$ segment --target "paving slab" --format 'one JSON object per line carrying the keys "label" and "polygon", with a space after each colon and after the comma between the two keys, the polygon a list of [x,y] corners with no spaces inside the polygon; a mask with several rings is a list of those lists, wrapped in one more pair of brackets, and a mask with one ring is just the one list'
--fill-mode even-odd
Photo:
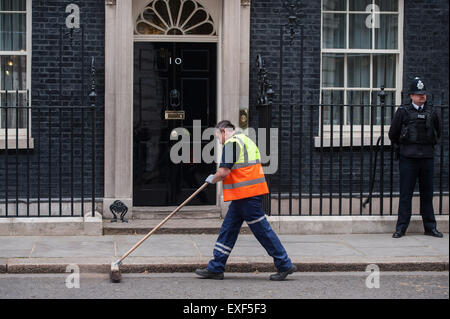
{"label": "paving slab", "polygon": [[50,237],[41,237],[34,247],[31,257],[105,257],[114,256],[114,240],[112,237],[104,236],[95,236],[97,237],[89,236],[54,236]]}
{"label": "paving slab", "polygon": [[442,254],[429,247],[416,246],[418,247],[391,247],[389,250],[383,247],[379,247],[359,248],[358,249],[363,252],[368,256],[390,256],[394,257],[403,256],[438,256]]}
{"label": "paving slab", "polygon": [[284,245],[289,255],[296,256],[361,256],[363,255],[360,251],[341,243],[289,243]]}
{"label": "paving slab", "polygon": [[326,236],[320,235],[300,235],[302,236],[296,235],[279,235],[279,237],[282,243],[288,243],[292,242],[297,243],[324,243],[322,242],[335,243],[341,241],[341,236],[339,235],[330,235]]}
{"label": "paving slab", "polygon": [[442,254],[444,254],[448,255],[449,253],[449,241],[448,234],[444,234],[444,238],[442,238],[442,239],[429,236],[415,236],[414,238],[423,245],[431,247],[436,250],[438,251]]}
{"label": "paving slab", "polygon": [[340,235],[336,237],[338,242],[344,242],[354,247],[387,247],[385,248],[394,247],[414,247],[421,246],[425,243],[417,240],[418,237],[425,237],[423,236],[405,236],[399,239],[392,238],[392,234],[357,234],[353,235]]}
{"label": "paving slab", "polygon": [[434,244],[429,246],[431,247],[441,254],[449,255],[449,247],[448,243],[444,243],[440,244]]}
{"label": "paving slab", "polygon": [[[166,235],[162,236],[151,236],[134,251],[130,256],[200,256],[200,253],[189,236],[173,235]],[[115,236],[116,250],[116,256],[121,256],[137,243],[144,236]]]}
{"label": "paving slab", "polygon": [[25,236],[23,237],[9,236],[0,236],[0,257],[6,258],[21,257],[25,258],[29,257],[36,242],[38,241],[39,237],[30,236],[32,237]]}

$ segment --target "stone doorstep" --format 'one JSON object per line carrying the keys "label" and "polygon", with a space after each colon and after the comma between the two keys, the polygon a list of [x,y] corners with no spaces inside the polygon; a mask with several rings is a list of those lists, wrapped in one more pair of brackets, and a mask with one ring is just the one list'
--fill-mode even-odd
{"label": "stone doorstep", "polygon": [[[220,216],[220,208],[216,206],[187,206],[182,208],[179,212],[172,217],[172,220],[185,219],[198,219],[205,220],[210,219],[217,220]],[[176,207],[133,207],[133,219],[142,220],[151,219],[155,220],[157,219],[162,220],[170,214]]]}
{"label": "stone doorstep", "polygon": [[[368,265],[375,264],[383,271],[449,271],[449,258],[436,257],[404,258],[377,259],[372,257],[364,259],[344,261],[339,259],[315,260],[303,261],[297,256],[292,259],[299,272],[365,272]],[[81,273],[109,273],[110,269],[111,259],[85,262],[76,264],[76,260],[68,261],[63,258],[43,259],[15,259],[0,262],[0,273],[20,274],[69,273],[67,266],[75,264],[79,266]],[[203,257],[195,257],[173,258],[164,258],[165,262],[160,258],[139,258],[125,262],[120,267],[121,273],[153,273],[192,272],[196,269],[206,267],[209,258]],[[235,257],[227,263],[226,272],[274,272],[275,268],[271,258],[259,258]]]}
{"label": "stone doorstep", "polygon": [[[214,234],[216,235],[220,232],[220,228],[166,228],[162,227],[154,234],[156,235],[171,234],[175,235],[176,234],[194,235],[201,234],[210,235]],[[103,235],[144,235],[148,233],[154,229],[152,228],[103,228]],[[240,234],[252,234],[251,230],[248,227],[244,228],[244,227],[240,230]]]}
{"label": "stone doorstep", "polygon": [[[184,220],[180,219],[173,219],[168,221],[154,234],[218,234],[222,224],[223,220],[218,218],[213,219],[209,218],[205,219],[188,219]],[[128,223],[116,222],[113,223],[109,220],[103,220],[103,235],[123,235],[146,234],[156,227],[160,223],[162,219],[150,219],[146,220],[136,219],[131,219]],[[251,232],[247,225],[244,223],[241,229],[241,234],[251,234]]]}

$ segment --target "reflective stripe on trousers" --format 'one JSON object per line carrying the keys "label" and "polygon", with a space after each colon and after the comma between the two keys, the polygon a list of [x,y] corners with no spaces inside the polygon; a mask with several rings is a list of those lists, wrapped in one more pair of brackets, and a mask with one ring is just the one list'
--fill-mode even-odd
{"label": "reflective stripe on trousers", "polygon": [[261,201],[261,195],[254,197],[233,201],[230,206],[221,228],[213,253],[214,258],[208,263],[208,270],[217,273],[224,272],[227,260],[236,242],[239,232],[244,221],[249,225],[249,227],[259,242],[266,250],[269,255],[273,257],[274,263],[278,271],[282,272],[287,270],[293,265],[278,237],[271,227],[262,210]]}

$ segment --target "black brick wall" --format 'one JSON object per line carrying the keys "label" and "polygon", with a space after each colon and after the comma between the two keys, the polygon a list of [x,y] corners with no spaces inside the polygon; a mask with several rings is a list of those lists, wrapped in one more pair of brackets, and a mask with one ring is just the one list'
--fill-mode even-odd
{"label": "black brick wall", "polygon": [[[338,148],[326,148],[323,153],[312,145],[314,136],[318,136],[319,126],[319,116],[320,68],[321,14],[320,1],[307,0],[301,1],[299,21],[303,26],[303,35],[304,47],[302,60],[300,29],[296,29],[297,34],[293,43],[289,43],[289,28],[285,27],[284,43],[280,43],[280,24],[288,24],[288,12],[282,5],[285,1],[253,0],[252,4],[251,19],[251,43],[250,126],[256,127],[260,125],[256,103],[257,79],[255,59],[258,53],[263,56],[275,93],[271,126],[281,128],[281,159],[279,175],[273,177],[272,190],[277,190],[281,180],[282,189],[286,190],[291,187],[297,193],[301,179],[302,193],[308,194],[311,186],[312,193],[316,194],[320,193],[320,174],[322,174],[322,193],[348,193],[351,186],[352,192],[368,192],[370,183],[371,168],[374,163],[374,147],[343,148],[340,153]],[[441,103],[441,92],[445,93],[444,103],[448,104],[448,2],[443,0],[429,1],[425,2],[405,0],[403,87],[407,89],[410,79],[417,75],[422,76],[434,97],[435,103]],[[392,180],[394,193],[398,191],[398,162],[391,163],[391,150],[386,147],[383,161],[378,157],[375,192],[379,192],[380,172],[380,161],[384,163],[384,179],[385,191],[389,192],[391,183],[389,175],[392,164],[393,176]],[[443,189],[448,191],[448,108],[443,122],[446,136],[443,157]],[[440,149],[436,151],[435,188],[439,189],[440,161]],[[302,98],[304,105],[301,118],[298,105]],[[303,72],[303,91],[300,87],[300,77]],[[370,136],[370,132],[366,131],[365,136]],[[300,68],[303,59],[303,71]],[[351,181],[349,172],[353,172]],[[312,171],[312,185],[310,181]],[[320,167],[322,160],[322,173]]]}
{"label": "black brick wall", "polygon": [[[30,150],[28,157],[26,150],[20,150],[18,163],[19,197],[27,196],[26,186],[28,163],[30,168],[30,196],[36,198],[40,182],[40,195],[47,198],[50,187],[52,196],[59,197],[60,183],[59,172],[62,171],[62,197],[70,197],[72,185],[72,157],[73,159],[73,181],[74,197],[81,196],[81,157],[84,151],[85,196],[91,194],[91,166],[92,150],[91,137],[92,130],[91,111],[84,110],[84,121],[81,109],[74,109],[72,126],[70,106],[74,107],[90,105],[88,97],[91,86],[91,57],[95,58],[97,93],[95,130],[96,134],[96,197],[102,197],[103,193],[104,89],[104,1],[100,0],[69,1],[59,0],[51,1],[43,0],[33,0],[32,9],[32,42],[31,99],[33,108],[31,117],[32,123],[32,136],[34,140],[34,149]],[[84,29],[84,54],[82,51],[81,28],[74,32],[72,44],[65,23],[67,13],[65,13],[66,6],[71,3],[79,4],[80,10],[80,24]],[[16,189],[16,150],[10,150],[8,155],[8,196],[15,199]],[[0,154],[0,175],[4,181],[5,171],[5,155],[3,150]],[[49,113],[47,108],[38,112],[38,107],[62,107],[61,124],[59,109],[55,109]],[[4,197],[5,183],[0,182],[0,194]],[[84,150],[82,150],[82,130],[84,134]],[[60,39],[61,29],[64,33],[62,45]],[[60,131],[62,147],[60,149]],[[61,167],[59,162],[61,152]],[[82,86],[84,78],[84,91]]]}
{"label": "black brick wall", "polygon": [[[259,125],[257,116],[255,59],[257,54],[262,54],[269,72],[275,93],[272,122],[272,127],[281,127],[281,141],[282,161],[279,166],[283,186],[288,187],[291,183],[296,191],[301,177],[302,192],[308,193],[311,185],[312,193],[319,193],[320,158],[322,158],[323,192],[348,192],[351,184],[354,192],[362,187],[365,192],[369,187],[370,162],[374,155],[369,148],[344,149],[338,156],[338,149],[325,149],[322,154],[313,145],[313,137],[318,135],[320,75],[320,49],[321,19],[320,0],[301,0],[300,21],[303,26],[303,59],[300,59],[301,47],[300,35],[296,35],[293,44],[289,45],[289,28],[285,27],[282,41],[280,41],[280,25],[288,22],[288,14],[282,5],[286,1],[278,0],[252,0],[251,21],[250,123],[254,128]],[[103,196],[104,68],[104,0],[69,1],[57,0],[33,0],[32,106],[75,106],[88,103],[89,85],[90,56],[95,56],[97,73],[96,148],[96,193],[98,197]],[[428,89],[435,95],[445,92],[444,102],[448,104],[448,30],[448,0],[421,1],[415,0],[405,0],[403,84],[405,90],[411,78],[418,75],[425,79]],[[52,113],[50,144],[48,127],[49,121],[48,113],[43,111],[38,125],[38,113],[35,109],[32,113],[32,130],[35,146],[30,153],[32,196],[37,192],[38,160],[41,171],[39,179],[42,188],[41,195],[46,196],[49,183],[54,196],[59,194],[59,120],[57,111]],[[60,45],[60,27],[65,31],[65,8],[70,3],[79,4],[81,11],[81,24],[85,30],[84,67],[85,91],[81,89],[82,78],[80,33],[74,33],[72,46],[68,37],[64,35],[62,78],[59,67]],[[62,150],[63,196],[69,194],[71,180],[70,167],[71,149],[70,112],[66,110],[63,114],[63,145]],[[76,160],[81,157],[81,130],[85,131],[86,142],[90,139],[90,121],[81,121],[79,110],[74,112],[75,120],[74,152]],[[7,172],[5,168],[4,150],[0,154],[0,176],[4,177],[6,171],[10,181],[8,185],[10,198],[15,195],[15,151],[10,151]],[[448,109],[443,122],[447,138],[444,150],[443,189],[448,191]],[[26,153],[20,150],[18,174],[21,195],[25,195],[26,167]],[[86,181],[90,178],[91,148],[89,142],[84,149]],[[75,170],[75,196],[79,196],[81,190],[80,179],[81,162],[77,160],[74,164]],[[394,162],[393,188],[398,191],[398,175],[397,162]],[[385,173],[390,171],[390,151],[386,150],[384,162]],[[300,115],[297,106],[302,99],[306,106]],[[440,156],[436,157],[436,178],[439,174]],[[48,180],[49,151],[52,179]],[[339,168],[342,162],[342,177],[339,183]],[[0,193],[4,193],[5,185],[0,182]],[[303,73],[303,87],[300,89],[300,77]],[[312,167],[312,183],[310,186],[310,167]],[[85,191],[89,192],[90,185],[87,181]],[[283,48],[282,68],[280,44]],[[352,182],[348,176],[352,170],[353,176]],[[437,177],[435,186],[440,186]],[[294,105],[292,114],[290,104]],[[279,104],[283,105],[280,113]]]}
{"label": "black brick wall", "polygon": [[405,6],[404,53],[403,76],[404,90],[408,91],[408,85],[410,80],[417,76],[423,77],[429,91],[434,94],[440,96],[441,92],[446,92],[447,98],[446,103],[448,103],[449,77],[449,2],[444,0],[419,1],[417,0],[405,0]]}

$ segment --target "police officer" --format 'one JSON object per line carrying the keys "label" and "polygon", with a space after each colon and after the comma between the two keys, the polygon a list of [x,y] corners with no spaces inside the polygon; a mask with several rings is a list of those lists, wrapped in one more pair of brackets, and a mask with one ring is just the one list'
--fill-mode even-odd
{"label": "police officer", "polygon": [[232,201],[221,228],[213,253],[214,258],[210,261],[206,269],[197,269],[195,273],[203,278],[212,279],[223,279],[226,262],[235,244],[243,222],[245,221],[259,242],[273,259],[278,272],[270,276],[270,280],[282,281],[290,274],[296,271],[297,266],[293,265],[279,239],[268,222],[262,209],[262,195],[269,193],[261,164],[261,157],[257,146],[250,138],[243,134],[236,133],[234,125],[229,121],[220,121],[216,127],[216,135],[220,142],[224,145],[221,163],[216,174],[209,176],[205,181],[212,184],[223,181],[223,193],[224,201]]}
{"label": "police officer", "polygon": [[409,92],[411,100],[411,104],[398,108],[392,121],[389,133],[389,137],[392,142],[399,145],[400,196],[396,229],[393,235],[394,239],[404,236],[410,221],[412,210],[412,198],[417,179],[419,183],[420,201],[420,210],[426,235],[442,238],[444,236],[437,229],[432,203],[433,197],[433,185],[434,147],[440,138],[441,132],[440,121],[438,113],[433,108],[426,103],[427,99],[425,83],[417,76],[411,83]]}

